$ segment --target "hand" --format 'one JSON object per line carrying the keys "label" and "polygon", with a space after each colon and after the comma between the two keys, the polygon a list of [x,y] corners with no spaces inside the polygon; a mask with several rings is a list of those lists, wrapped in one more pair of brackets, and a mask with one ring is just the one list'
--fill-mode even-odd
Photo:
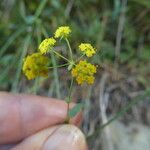
{"label": "hand", "polygon": [[87,150],[86,141],[85,143],[85,138],[82,132],[76,127],[73,125],[79,125],[81,121],[81,113],[77,114],[71,121],[72,125],[58,125],[63,123],[66,117],[67,111],[67,104],[63,101],[52,99],[44,97],[29,95],[20,95],[12,94],[4,92],[0,92],[0,150],[58,150]]}

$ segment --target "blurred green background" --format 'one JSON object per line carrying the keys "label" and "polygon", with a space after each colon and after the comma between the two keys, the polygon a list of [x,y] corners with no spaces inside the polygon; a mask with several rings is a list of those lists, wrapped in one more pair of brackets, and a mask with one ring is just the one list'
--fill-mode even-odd
{"label": "blurred green background", "polygon": [[[71,38],[71,41],[74,48],[82,41],[90,42],[94,44],[99,51],[96,57],[94,57],[92,61],[98,64],[105,63],[114,63],[119,56],[119,64],[128,66],[132,69],[137,69],[142,76],[148,72],[148,61],[150,57],[149,45],[150,35],[149,36],[150,28],[150,4],[149,0],[129,0],[129,2],[117,0],[69,0],[71,1],[64,0],[36,0],[32,1],[24,0],[1,0],[0,5],[0,43],[0,90],[12,90],[13,83],[15,88],[18,86],[21,76],[18,70],[21,60],[26,54],[37,50],[38,45],[44,37],[43,30],[46,30],[50,37],[59,25],[70,25],[73,31]],[[148,84],[144,76],[140,77],[141,83]],[[23,55],[23,51],[25,51]]]}
{"label": "blurred green background", "polygon": [[[99,111],[99,108],[96,109],[99,95],[99,88],[101,87],[103,79],[108,75],[105,88],[104,86],[104,93],[109,93],[110,100],[107,105],[106,114],[111,115],[118,111],[120,107],[131,101],[131,99],[150,88],[150,82],[149,78],[150,74],[150,65],[149,61],[150,57],[150,0],[67,0],[1,0],[0,3],[0,90],[7,91],[31,93],[36,93],[42,95],[65,98],[67,91],[64,87],[68,86],[68,82],[63,82],[70,80],[69,76],[66,76],[65,70],[61,69],[61,70],[54,69],[50,74],[50,79],[39,79],[32,81],[27,81],[21,70],[23,58],[27,55],[37,51],[39,43],[47,36],[52,36],[57,27],[63,25],[67,25],[71,27],[72,31],[70,41],[75,54],[78,54],[76,47],[82,42],[91,42],[98,50],[97,55],[92,58],[91,61],[100,66],[97,75],[95,84],[91,87],[81,87],[75,86],[74,91],[79,91],[74,93],[74,97],[79,101],[82,99],[88,99],[85,103],[89,106],[88,112],[85,112],[85,120],[83,124],[83,129],[85,133],[90,134],[94,129],[98,125],[102,122],[98,118],[95,122],[93,121],[94,112]],[[148,117],[143,120],[143,106],[146,110],[148,109],[145,103],[137,107],[140,111],[133,120],[137,121],[136,117],[141,115],[140,122],[149,125]],[[134,110],[122,119],[122,121],[131,121],[132,119],[128,115],[134,116]],[[56,65],[59,60],[52,58],[52,65]],[[91,122],[94,122],[94,128],[91,127]],[[93,108],[95,111],[92,112]],[[90,102],[93,98],[94,100]]]}

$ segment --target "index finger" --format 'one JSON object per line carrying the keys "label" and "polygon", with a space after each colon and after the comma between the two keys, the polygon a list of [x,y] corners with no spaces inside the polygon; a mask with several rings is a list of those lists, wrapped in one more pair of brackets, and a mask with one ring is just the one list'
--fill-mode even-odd
{"label": "index finger", "polygon": [[[33,95],[22,95],[12,94],[4,92],[0,92],[0,144],[3,144],[17,142],[32,134],[36,133],[38,131],[53,125],[63,123],[65,120],[67,113],[67,104],[63,101],[50,98],[37,96]],[[81,114],[79,114],[71,121],[75,124],[78,124],[81,120]]]}

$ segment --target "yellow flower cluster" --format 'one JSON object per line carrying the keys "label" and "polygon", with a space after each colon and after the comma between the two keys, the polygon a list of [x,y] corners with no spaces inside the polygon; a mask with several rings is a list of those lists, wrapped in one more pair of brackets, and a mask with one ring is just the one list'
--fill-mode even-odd
{"label": "yellow flower cluster", "polygon": [[82,60],[72,69],[71,73],[73,77],[76,77],[76,80],[78,84],[88,83],[89,84],[93,84],[94,80],[95,79],[93,75],[96,73],[96,67],[93,65],[89,63],[88,64],[86,60]]}
{"label": "yellow flower cluster", "polygon": [[96,53],[95,50],[95,49],[91,44],[87,43],[82,43],[79,45],[79,49],[83,52],[84,52],[87,57],[91,57]]}
{"label": "yellow flower cluster", "polygon": [[[24,73],[29,80],[33,79],[39,76],[44,76],[44,77],[48,76],[48,71],[49,71],[47,66],[49,61],[49,58],[43,55],[48,53],[52,50],[56,43],[56,41],[52,36],[51,38],[47,38],[43,40],[39,46],[39,51],[38,53],[34,53],[31,55],[27,56],[24,60],[23,67],[22,69]],[[75,61],[73,59],[72,52],[69,42],[67,38],[71,32],[71,30],[69,26],[60,26],[55,32],[55,38],[66,38],[67,43],[69,48],[71,57],[72,59],[71,61],[67,58],[58,53],[54,53],[56,54],[67,61],[68,61],[68,68],[70,68],[71,72],[72,76],[75,77],[78,84],[88,83],[89,84],[93,84],[95,77],[94,79],[94,75],[96,72],[96,67],[85,60],[81,60]],[[92,57],[96,52],[96,50],[91,44],[87,43],[81,43],[79,46],[80,51],[81,51],[88,57]],[[77,64],[75,63],[78,62]]]}
{"label": "yellow flower cluster", "polygon": [[71,30],[69,26],[62,26],[58,28],[55,33],[55,38],[67,38],[71,32]]}
{"label": "yellow flower cluster", "polygon": [[49,61],[48,57],[44,56],[40,53],[34,53],[31,55],[27,56],[24,60],[23,67],[22,69],[24,73],[28,79],[29,80],[36,78],[38,76],[42,76],[47,77],[48,75],[48,68],[46,67],[48,64],[48,59]]}
{"label": "yellow flower cluster", "polygon": [[56,42],[56,40],[52,37],[53,38],[48,38],[43,40],[39,46],[39,49],[42,54],[45,54],[51,51],[54,46]]}

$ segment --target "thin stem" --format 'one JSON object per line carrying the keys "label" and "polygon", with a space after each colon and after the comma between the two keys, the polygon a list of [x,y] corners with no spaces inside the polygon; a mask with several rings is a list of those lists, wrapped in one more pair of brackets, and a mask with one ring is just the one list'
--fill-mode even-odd
{"label": "thin stem", "polygon": [[86,55],[84,54],[82,55],[78,58],[76,62],[80,61],[81,59],[82,58]]}
{"label": "thin stem", "polygon": [[71,103],[67,102],[67,117],[65,123],[69,124],[70,120],[69,111],[69,104]]}
{"label": "thin stem", "polygon": [[57,67],[55,66],[57,66],[57,62],[55,58],[53,53],[51,53],[52,62],[54,70],[53,73],[55,78],[53,79],[55,79],[56,89],[57,98],[61,98],[60,89],[60,85],[59,80]]}
{"label": "thin stem", "polygon": [[[67,64],[63,64],[61,65],[55,66],[57,68],[63,67],[69,65],[69,63],[65,63]],[[54,68],[54,66],[49,66],[51,67],[47,67],[47,68],[52,69]]]}
{"label": "thin stem", "polygon": [[69,61],[66,57],[63,56],[59,53],[53,50],[54,53],[58,56],[70,63],[70,59]]}
{"label": "thin stem", "polygon": [[[61,55],[61,54],[54,50],[51,52],[53,52],[58,56],[70,63],[71,63],[71,61],[65,57]],[[48,37],[48,35],[44,27],[42,27],[42,31],[45,37]]]}
{"label": "thin stem", "polygon": [[70,58],[73,62],[73,56],[71,47],[69,42],[67,38],[64,39],[66,40],[70,53]]}
{"label": "thin stem", "polygon": [[74,78],[72,78],[71,81],[70,85],[68,98],[66,99],[67,105],[67,114],[66,123],[69,123],[70,121],[69,110],[69,106],[71,102],[72,99],[71,98],[72,89],[74,80]]}
{"label": "thin stem", "polygon": [[71,100],[71,96],[72,90],[74,79],[73,77],[72,77],[70,85],[68,98],[69,99],[68,101],[70,104]]}
{"label": "thin stem", "polygon": [[126,15],[127,1],[128,0],[123,0],[122,3],[121,9],[122,7],[120,14],[118,26],[118,29],[116,39],[115,54],[115,64],[118,68],[118,63],[120,60],[121,46],[121,44],[123,36],[123,31],[124,29],[126,16],[124,15]]}

